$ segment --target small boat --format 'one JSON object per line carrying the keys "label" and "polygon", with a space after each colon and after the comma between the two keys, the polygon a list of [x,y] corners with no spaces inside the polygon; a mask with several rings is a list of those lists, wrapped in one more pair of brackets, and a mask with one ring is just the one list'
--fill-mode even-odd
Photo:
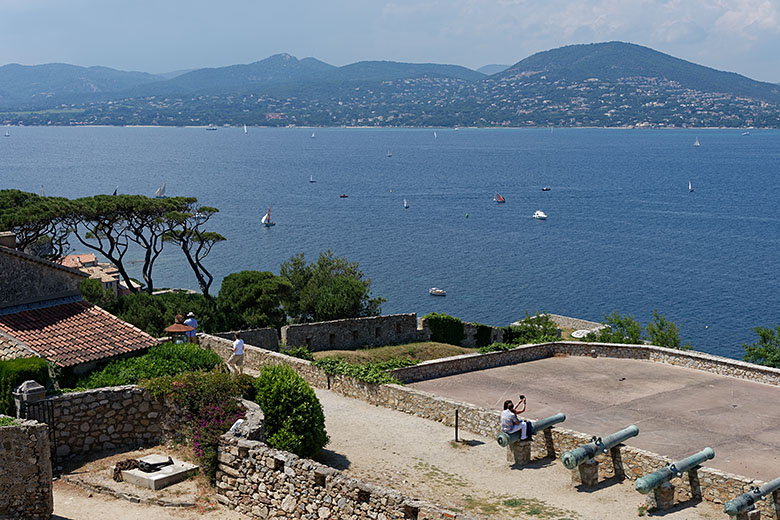
{"label": "small boat", "polygon": [[495,197],[494,201],[499,204],[504,203],[506,202],[504,198],[498,193],[496,193],[496,197]]}
{"label": "small boat", "polygon": [[6,130],[4,136],[5,137],[10,137],[10,133],[9,130]]}
{"label": "small boat", "polygon": [[409,207],[409,205],[406,199],[403,200],[403,205],[404,209],[408,209]]}
{"label": "small boat", "polygon": [[435,296],[446,296],[446,291],[442,289],[434,287],[433,287],[429,289],[429,294]]}
{"label": "small boat", "polygon": [[42,184],[40,188],[39,195],[41,197],[45,197],[45,194],[43,185]]}
{"label": "small boat", "polygon": [[316,180],[313,179],[313,175],[310,175],[309,183],[316,183]]}
{"label": "small boat", "polygon": [[746,136],[750,135],[750,132],[748,131],[746,131],[741,134],[742,136]]}
{"label": "small boat", "polygon": [[387,157],[392,157],[392,153],[389,149],[387,152]]}
{"label": "small boat", "polygon": [[166,183],[163,183],[155,192],[155,198],[162,199],[167,198],[165,194],[166,190]]}
{"label": "small boat", "polygon": [[315,132],[312,132],[311,137],[312,139],[316,137],[315,134]]}
{"label": "small boat", "polygon": [[542,220],[547,220],[547,216],[542,210],[538,210],[534,212],[533,217],[535,219]]}
{"label": "small boat", "polygon": [[114,190],[112,195],[115,196],[118,194],[118,185],[117,185]]}
{"label": "small boat", "polygon": [[213,124],[209,124],[206,128],[207,131],[216,131],[217,129],[217,127]]}
{"label": "small boat", "polygon": [[542,191],[551,191],[551,187],[550,186],[546,186],[542,188]]}
{"label": "small boat", "polygon": [[689,180],[688,186],[689,192],[694,192],[694,190],[692,186],[692,182]]}
{"label": "small boat", "polygon": [[438,136],[436,131],[434,131],[433,134],[435,139],[439,137]]}
{"label": "small boat", "polygon": [[247,134],[247,127],[245,123],[243,126],[243,130],[244,134]]}
{"label": "small boat", "polygon": [[267,212],[261,219],[261,223],[266,227],[270,227],[275,225],[275,222],[271,221],[270,213],[271,209],[270,205],[269,208]]}
{"label": "small boat", "polygon": [[347,198],[350,197],[346,194],[341,194],[340,193],[339,198]]}
{"label": "small boat", "polygon": [[693,145],[694,147],[698,147],[701,146],[699,141],[698,138],[699,137],[696,137]]}

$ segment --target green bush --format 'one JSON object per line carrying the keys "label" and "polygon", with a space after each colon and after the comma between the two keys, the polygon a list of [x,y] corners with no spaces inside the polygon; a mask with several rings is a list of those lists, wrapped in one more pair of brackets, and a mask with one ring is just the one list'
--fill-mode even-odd
{"label": "green bush", "polygon": [[431,341],[456,345],[460,345],[464,337],[463,322],[459,319],[446,314],[430,313],[423,318],[425,318],[431,331]]}
{"label": "green bush", "polygon": [[631,344],[638,344],[642,343],[641,336],[642,327],[632,315],[620,315],[615,311],[610,315],[605,317],[603,324],[608,325],[596,332],[589,333],[584,339],[584,341],[593,342]]}
{"label": "green bush", "polygon": [[256,381],[257,396],[256,401],[260,406],[265,417],[265,431],[268,444],[278,449],[292,452],[302,457],[310,457],[318,453],[328,442],[323,411],[317,396],[303,378],[287,365],[265,366]]}
{"label": "green bush", "polygon": [[140,380],[166,376],[170,376],[191,371],[209,371],[222,364],[222,359],[213,351],[204,349],[195,344],[188,343],[180,344],[165,343],[150,348],[148,352],[139,356],[111,361],[108,365],[99,370],[78,378],[74,384],[75,388],[83,389],[98,388],[131,384],[137,384]]}
{"label": "green bush", "polygon": [[417,361],[405,359],[394,359],[386,361],[361,364],[352,363],[336,357],[327,357],[322,359],[314,361],[313,365],[320,368],[329,375],[342,375],[352,377],[362,382],[373,384],[400,384],[400,382],[389,374],[388,371],[417,364]]}
{"label": "green bush", "polygon": [[156,337],[160,337],[165,335],[164,329],[173,323],[177,314],[185,315],[189,312],[193,312],[198,322],[198,332],[214,332],[230,329],[224,326],[224,318],[213,301],[206,298],[201,294],[193,294],[177,292],[165,293],[153,296],[144,292],[119,297],[113,304],[104,307],[106,310]]}
{"label": "green bush", "polygon": [[500,351],[507,351],[515,348],[519,345],[515,344],[510,344],[498,342],[491,343],[493,344],[478,348],[478,352],[483,353],[495,352]]}
{"label": "green bush", "polygon": [[283,347],[280,349],[280,353],[290,356],[310,361],[314,361],[314,357],[312,353],[308,347],[302,346],[295,346],[293,347]]}
{"label": "green bush", "polygon": [[775,329],[760,327],[753,328],[759,339],[751,344],[744,344],[742,345],[746,352],[743,358],[746,361],[780,369],[780,326],[776,326]]}
{"label": "green bush", "polygon": [[477,327],[476,336],[476,346],[479,348],[487,346],[491,343],[492,329],[490,326],[478,323],[473,324]]}
{"label": "green bush", "polygon": [[27,380],[34,380],[46,388],[49,384],[49,372],[47,362],[42,358],[19,358],[6,361],[0,361],[0,414],[15,416],[16,414],[12,393],[20,384]]}
{"label": "green bush", "polygon": [[503,342],[516,345],[525,344],[534,344],[550,342],[558,340],[558,330],[557,326],[547,314],[538,314],[531,316],[527,311],[525,318],[516,325],[502,328],[503,334]]}
{"label": "green bush", "polygon": [[0,416],[0,427],[7,426],[12,426],[18,423],[17,422],[13,417]]}

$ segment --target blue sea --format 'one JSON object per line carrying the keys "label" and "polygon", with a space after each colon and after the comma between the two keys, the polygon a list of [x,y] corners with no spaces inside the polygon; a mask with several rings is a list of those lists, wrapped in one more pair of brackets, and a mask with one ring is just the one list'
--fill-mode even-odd
{"label": "blue sea", "polygon": [[[214,294],[223,276],[243,269],[278,271],[280,263],[302,251],[310,261],[327,249],[356,262],[373,282],[373,294],[385,298],[384,313],[443,311],[466,320],[503,325],[538,310],[598,321],[614,310],[647,323],[655,308],[680,327],[682,337],[700,351],[741,358],[741,344],[754,339],[753,327],[780,323],[780,285],[777,266],[780,255],[780,131],[756,130],[745,136],[738,130],[498,129],[435,129],[400,129],[314,129],[301,129],[221,128],[215,132],[200,128],[10,127],[10,137],[0,137],[0,187],[73,198],[114,192],[151,195],[165,181],[168,195],[196,196],[200,203],[221,209],[208,224],[229,239],[216,247],[206,262],[215,275]],[[155,283],[158,287],[198,287],[181,254],[171,248],[156,264]],[[275,227],[263,228],[258,221],[271,205]],[[448,291],[444,299],[427,294],[432,285]],[[533,220],[534,210],[544,210],[548,220]],[[505,205],[493,202],[496,192],[506,199]]]}

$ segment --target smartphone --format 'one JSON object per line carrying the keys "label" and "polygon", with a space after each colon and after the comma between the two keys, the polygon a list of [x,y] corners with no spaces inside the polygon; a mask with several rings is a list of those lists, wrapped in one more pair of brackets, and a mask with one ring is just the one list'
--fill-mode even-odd
{"label": "smartphone", "polygon": [[524,401],[525,400],[525,396],[521,394],[519,397],[520,401]]}

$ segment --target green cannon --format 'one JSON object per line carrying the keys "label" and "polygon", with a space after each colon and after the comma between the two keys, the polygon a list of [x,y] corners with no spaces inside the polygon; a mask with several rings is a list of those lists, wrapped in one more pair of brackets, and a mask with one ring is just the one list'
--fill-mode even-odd
{"label": "green cannon", "polygon": [[724,506],[724,512],[732,516],[734,516],[747,510],[759,500],[763,500],[766,496],[775,491],[780,489],[780,477],[759,487],[752,487],[750,491],[727,502]]}
{"label": "green cannon", "polygon": [[714,458],[715,454],[713,448],[707,447],[699,452],[686,458],[666,466],[646,476],[637,479],[635,486],[636,490],[643,494],[647,494],[655,488],[677,476],[678,478],[682,473],[698,466],[705,461]]}
{"label": "green cannon", "polygon": [[635,425],[631,425],[604,438],[594,436],[591,442],[578,447],[562,454],[561,459],[564,465],[568,469],[573,470],[585,462],[591,459],[600,453],[607,453],[613,447],[639,434],[639,428]]}
{"label": "green cannon", "polygon": [[[532,432],[537,433],[547,429],[554,425],[565,421],[566,417],[564,413],[558,413],[558,414],[536,421],[531,422]],[[510,434],[504,432],[500,432],[497,436],[497,442],[502,447],[506,447],[520,440],[521,432],[520,431]]]}

